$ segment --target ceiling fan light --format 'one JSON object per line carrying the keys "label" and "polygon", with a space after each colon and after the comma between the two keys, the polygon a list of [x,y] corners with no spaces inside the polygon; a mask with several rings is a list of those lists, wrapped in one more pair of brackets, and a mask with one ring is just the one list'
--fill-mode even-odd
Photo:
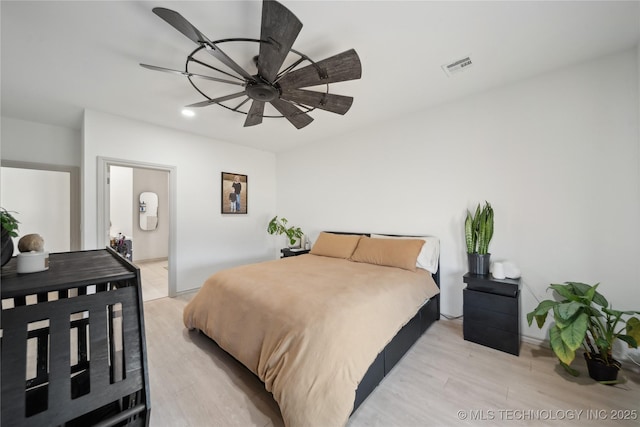
{"label": "ceiling fan light", "polygon": [[193,117],[195,116],[195,112],[193,110],[187,109],[185,108],[184,110],[183,108],[181,112],[183,116],[188,117]]}

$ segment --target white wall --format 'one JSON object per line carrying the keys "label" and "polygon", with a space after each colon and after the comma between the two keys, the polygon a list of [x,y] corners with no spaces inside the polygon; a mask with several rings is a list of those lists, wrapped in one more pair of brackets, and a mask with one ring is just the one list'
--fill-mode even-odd
{"label": "white wall", "polygon": [[464,213],[486,199],[493,204],[496,219],[494,239],[489,247],[494,259],[511,259],[521,267],[523,279],[522,302],[523,334],[543,339],[546,332],[527,327],[523,316],[541,300],[552,295],[545,290],[550,283],[567,281],[602,282],[602,290],[618,309],[640,308],[638,249],[640,208],[639,103],[637,53],[636,49],[563,69],[519,83],[487,92],[353,134],[279,154],[277,160],[278,213],[301,227],[313,240],[321,230],[333,230],[433,234],[441,238],[442,313],[462,315],[462,276],[467,270],[463,231]]}
{"label": "white wall", "polygon": [[[79,249],[80,244],[79,181],[76,170],[81,164],[81,134],[79,130],[1,116],[0,124],[1,157],[3,161],[22,162],[26,164],[51,165],[50,169],[59,171],[53,174],[60,176],[61,171],[65,171],[64,175],[71,175],[71,183],[68,176],[65,184],[68,189],[70,184],[72,195],[66,195],[54,198],[58,212],[64,211],[67,217],[71,214],[71,225],[54,230],[46,228],[49,218],[33,216],[39,220],[33,224],[40,234],[44,233],[48,236],[45,240],[45,249],[51,252],[69,250],[69,239],[72,250]],[[0,184],[3,193],[10,190],[11,183],[3,180]],[[51,195],[54,190],[51,185],[56,181],[51,180],[47,184],[47,194]],[[23,217],[17,220],[25,220],[26,211],[24,206],[19,214]],[[35,175],[41,172],[39,166],[31,170]],[[21,233],[27,232],[27,226],[19,228]],[[62,206],[63,200],[71,203],[71,207],[66,205]],[[44,187],[40,186],[41,192]]]}
{"label": "white wall", "polygon": [[77,130],[34,122],[15,119],[2,116],[0,121],[2,145],[2,159],[8,160],[79,167],[81,163],[81,132]]}
{"label": "white wall", "polygon": [[[134,243],[133,258],[136,261],[167,258],[169,251],[169,191],[168,172],[141,168],[135,168],[133,171],[133,189],[132,194],[133,208],[132,212],[133,218],[133,226],[132,230]],[[149,191],[156,193],[158,197],[157,224],[157,228],[153,230],[142,230],[140,226],[139,198],[141,192]]]}
{"label": "white wall", "polygon": [[[198,288],[206,277],[221,268],[274,257],[265,225],[275,212],[275,154],[235,145],[94,111],[87,110],[84,117],[83,192],[83,246],[88,249],[97,247],[97,160],[98,156],[176,167],[177,192],[176,238],[173,242],[177,255],[177,292]],[[250,179],[248,215],[220,215],[220,180],[222,171],[246,174]]]}
{"label": "white wall", "polygon": [[69,251],[71,246],[70,219],[71,215],[70,208],[70,174],[66,172],[2,167],[1,176],[2,190],[0,194],[0,205],[11,211],[19,223],[18,236],[14,238],[14,255],[18,254],[18,243],[20,238],[28,234],[38,234],[44,239],[44,250],[50,252],[62,252]]}

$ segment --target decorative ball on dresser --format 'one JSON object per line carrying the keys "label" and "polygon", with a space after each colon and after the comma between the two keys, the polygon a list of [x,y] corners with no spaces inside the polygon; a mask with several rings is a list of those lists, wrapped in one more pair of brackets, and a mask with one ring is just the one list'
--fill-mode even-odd
{"label": "decorative ball on dresser", "polygon": [[44,251],[44,239],[38,234],[27,234],[20,239],[18,243],[18,250],[21,252],[32,252],[30,251],[40,252]]}
{"label": "decorative ball on dresser", "polygon": [[49,266],[49,253],[44,250],[44,239],[38,234],[27,234],[20,239],[18,243],[18,249],[21,253],[17,255],[17,273],[33,273],[48,270]]}

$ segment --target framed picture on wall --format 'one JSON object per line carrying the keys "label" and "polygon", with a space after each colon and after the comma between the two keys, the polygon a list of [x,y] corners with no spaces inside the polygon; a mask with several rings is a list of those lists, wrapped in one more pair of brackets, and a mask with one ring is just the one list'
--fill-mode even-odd
{"label": "framed picture on wall", "polygon": [[221,214],[247,214],[248,198],[248,177],[245,175],[235,173],[221,172]]}

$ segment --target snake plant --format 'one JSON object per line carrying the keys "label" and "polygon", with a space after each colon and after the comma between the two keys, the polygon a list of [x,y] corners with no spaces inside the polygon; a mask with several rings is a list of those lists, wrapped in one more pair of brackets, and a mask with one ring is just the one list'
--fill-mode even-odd
{"label": "snake plant", "polygon": [[482,255],[488,253],[488,247],[493,235],[494,223],[494,214],[491,205],[485,201],[485,205],[481,208],[479,203],[473,216],[469,210],[465,221],[465,237],[467,249],[467,253],[477,253]]}

